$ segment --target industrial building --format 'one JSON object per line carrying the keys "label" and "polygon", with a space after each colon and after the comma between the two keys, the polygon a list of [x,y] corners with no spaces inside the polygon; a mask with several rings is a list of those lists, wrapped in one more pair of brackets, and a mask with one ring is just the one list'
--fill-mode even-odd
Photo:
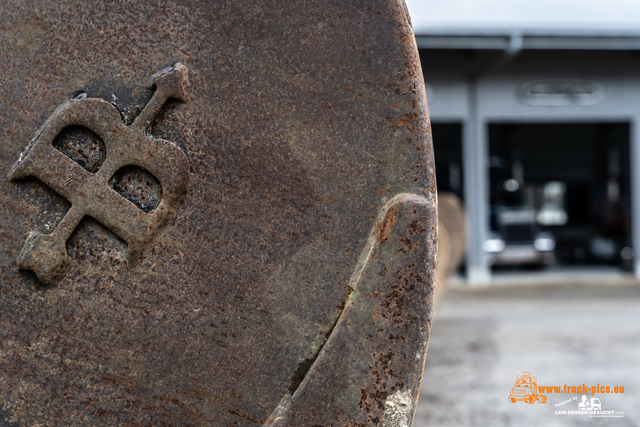
{"label": "industrial building", "polygon": [[496,8],[477,11],[454,8],[470,3],[460,0],[441,5],[431,2],[409,1],[417,44],[420,51],[432,124],[439,191],[453,191],[463,199],[468,216],[469,228],[466,274],[470,284],[488,283],[493,266],[503,264],[606,265],[633,272],[640,278],[640,257],[635,254],[640,246],[640,23],[640,6],[621,0],[598,6],[576,2],[575,21],[567,21],[570,10],[555,11],[553,2],[542,1],[526,7],[537,7],[530,20],[511,22],[508,11],[501,15],[492,14],[503,2],[495,0]]}

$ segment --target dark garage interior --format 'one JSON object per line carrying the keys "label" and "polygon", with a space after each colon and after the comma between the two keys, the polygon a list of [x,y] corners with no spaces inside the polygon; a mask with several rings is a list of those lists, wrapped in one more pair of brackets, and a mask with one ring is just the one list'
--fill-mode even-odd
{"label": "dark garage interior", "polygon": [[[489,123],[489,144],[491,180],[491,201],[492,223],[496,209],[502,206],[528,206],[536,211],[539,230],[552,233],[556,240],[556,264],[599,264],[627,266],[625,261],[632,259],[630,219],[629,123]],[[554,203],[556,209],[565,212],[545,217],[541,212]]]}

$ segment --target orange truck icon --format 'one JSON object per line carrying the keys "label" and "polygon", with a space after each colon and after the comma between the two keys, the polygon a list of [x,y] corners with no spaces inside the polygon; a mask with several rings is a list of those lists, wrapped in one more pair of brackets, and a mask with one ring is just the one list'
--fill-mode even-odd
{"label": "orange truck icon", "polygon": [[515,384],[509,395],[509,402],[514,403],[517,401],[523,401],[532,405],[536,400],[542,403],[546,403],[547,399],[547,396],[538,394],[537,377],[532,376],[530,372],[523,372],[523,374],[517,376]]}

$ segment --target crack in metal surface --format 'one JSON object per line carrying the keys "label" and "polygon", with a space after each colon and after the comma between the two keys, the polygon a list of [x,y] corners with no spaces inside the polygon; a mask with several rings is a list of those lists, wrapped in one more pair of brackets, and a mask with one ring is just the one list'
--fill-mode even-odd
{"label": "crack in metal surface", "polygon": [[334,330],[338,327],[343,315],[349,304],[373,252],[380,243],[379,232],[380,224],[386,222],[384,221],[391,209],[404,202],[410,202],[420,205],[426,206],[430,203],[426,197],[411,193],[400,193],[391,198],[379,211],[364,248],[360,255],[356,265],[348,283],[351,291],[337,319],[333,325],[326,339],[315,354],[311,359],[312,361],[304,376],[292,392],[288,392],[281,400],[278,404],[276,408],[262,427],[276,427],[287,409],[287,405],[291,402],[296,392],[307,379],[309,374],[313,369],[321,355],[326,344],[332,338]]}

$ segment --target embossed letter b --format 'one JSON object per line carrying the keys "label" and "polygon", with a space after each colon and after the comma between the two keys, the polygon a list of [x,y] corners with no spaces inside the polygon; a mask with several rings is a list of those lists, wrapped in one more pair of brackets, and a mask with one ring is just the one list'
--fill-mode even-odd
{"label": "embossed letter b", "polygon": [[[64,218],[52,233],[44,235],[34,230],[30,233],[18,258],[18,268],[33,270],[42,282],[51,283],[62,270],[68,259],[65,243],[85,215],[91,216],[128,243],[128,262],[133,265],[139,258],[144,248],[175,214],[186,195],[189,176],[189,163],[183,151],[173,142],[151,137],[147,133],[147,129],[169,98],[186,101],[187,67],[178,63],[157,73],[150,80],[149,86],[157,88],[151,99],[130,127],[123,123],[116,108],[107,102],[96,98],[77,97],[60,105],[38,131],[35,137],[10,170],[7,178],[14,180],[31,176],[39,179],[68,200],[72,206]],[[96,173],[91,173],[54,148],[53,140],[64,129],[71,126],[83,126],[97,134],[104,142],[106,149],[106,160]],[[162,187],[162,199],[154,211],[147,213],[109,187],[108,182],[117,171],[126,166],[143,167],[158,179]]]}

